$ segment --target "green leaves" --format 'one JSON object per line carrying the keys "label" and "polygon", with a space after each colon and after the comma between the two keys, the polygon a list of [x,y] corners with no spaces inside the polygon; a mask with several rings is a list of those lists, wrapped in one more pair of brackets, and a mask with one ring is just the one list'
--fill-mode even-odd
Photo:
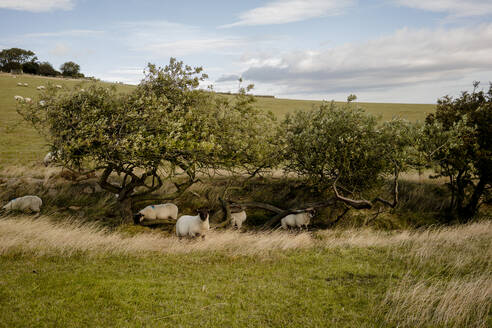
{"label": "green leaves", "polygon": [[300,112],[287,116],[282,125],[283,138],[286,145],[284,156],[289,170],[303,176],[311,183],[321,189],[326,189],[339,174],[341,184],[352,190],[362,191],[377,185],[383,175],[394,171],[395,164],[401,171],[407,164],[413,140],[412,134],[413,126],[408,122],[401,120],[395,120],[378,127],[376,117],[366,113],[361,109],[350,103],[342,107],[337,106],[333,101],[310,111]]}

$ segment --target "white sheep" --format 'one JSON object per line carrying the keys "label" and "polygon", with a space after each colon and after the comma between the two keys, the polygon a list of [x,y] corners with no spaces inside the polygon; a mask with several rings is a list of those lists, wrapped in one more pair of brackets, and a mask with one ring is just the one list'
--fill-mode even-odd
{"label": "white sheep", "polygon": [[38,85],[37,90],[44,90],[45,88],[45,86],[39,86]]}
{"label": "white sheep", "polygon": [[19,82],[18,81],[17,86],[23,86],[23,83]]}
{"label": "white sheep", "polygon": [[24,97],[17,95],[15,95],[14,98],[16,101],[24,101]]}
{"label": "white sheep", "polygon": [[176,227],[176,235],[181,238],[187,236],[193,237],[198,236],[202,236],[202,238],[205,238],[205,233],[210,229],[209,218],[209,214],[207,210],[199,210],[198,215],[194,216],[186,215],[182,216],[177,220]]}
{"label": "white sheep", "polygon": [[28,83],[23,83],[24,88],[25,87],[28,87]]}
{"label": "white sheep", "polygon": [[247,216],[245,211],[243,209],[243,211],[235,213],[231,213],[231,223],[232,227],[237,226],[238,229],[241,229],[243,222],[246,220]]}
{"label": "white sheep", "polygon": [[288,229],[288,227],[296,227],[300,229],[304,226],[307,228],[308,224],[310,223],[310,219],[314,216],[314,211],[310,210],[305,212],[294,214],[290,214],[281,219],[281,225],[283,229]]}
{"label": "white sheep", "polygon": [[43,160],[43,162],[46,167],[53,163],[58,155],[59,155],[59,152],[57,151],[55,152],[48,152],[45,156]]}
{"label": "white sheep", "polygon": [[63,87],[61,85],[57,85],[54,87],[61,89]]}
{"label": "white sheep", "polygon": [[22,197],[16,198],[7,203],[6,205],[2,207],[3,209],[8,211],[17,210],[21,211],[30,210],[34,212],[40,212],[40,208],[42,205],[42,199],[37,196],[28,195]]}
{"label": "white sheep", "polygon": [[135,222],[141,222],[145,219],[150,220],[172,219],[176,221],[178,213],[178,208],[175,204],[169,203],[164,204],[152,205],[147,206],[134,215]]}
{"label": "white sheep", "polygon": [[45,107],[46,103],[44,100],[40,100],[39,103],[39,105],[43,107],[44,105]]}
{"label": "white sheep", "polygon": [[25,100],[24,101],[28,103],[31,103],[32,101],[32,99],[27,97],[23,99]]}

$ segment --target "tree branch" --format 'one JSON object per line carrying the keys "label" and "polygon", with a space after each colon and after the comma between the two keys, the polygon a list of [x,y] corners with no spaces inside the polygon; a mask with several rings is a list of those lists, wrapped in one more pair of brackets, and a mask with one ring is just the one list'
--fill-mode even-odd
{"label": "tree branch", "polygon": [[355,200],[348,198],[339,195],[338,191],[336,187],[336,184],[338,180],[339,176],[338,175],[333,184],[333,189],[335,196],[336,199],[343,202],[348,205],[356,209],[370,209],[374,206],[373,205],[370,201],[366,200]]}
{"label": "tree branch", "polygon": [[99,185],[104,189],[116,194],[119,194],[122,190],[122,188],[118,186],[112,184],[108,182],[108,179],[110,175],[113,171],[113,166],[109,166],[104,169],[104,170],[99,180]]}

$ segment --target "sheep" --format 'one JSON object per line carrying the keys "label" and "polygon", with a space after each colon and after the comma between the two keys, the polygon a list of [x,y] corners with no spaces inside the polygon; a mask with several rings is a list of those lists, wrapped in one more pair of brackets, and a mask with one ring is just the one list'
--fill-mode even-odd
{"label": "sheep", "polygon": [[24,97],[17,95],[15,95],[14,98],[16,101],[24,101]]}
{"label": "sheep", "polygon": [[237,226],[238,229],[241,229],[243,222],[246,220],[247,216],[245,211],[243,209],[243,211],[235,213],[231,213],[231,223],[232,227]]}
{"label": "sheep", "polygon": [[46,102],[44,100],[40,100],[39,103],[40,106],[42,107],[46,105]]}
{"label": "sheep", "polygon": [[30,210],[38,213],[40,212],[40,208],[42,205],[42,199],[37,196],[36,196],[29,195],[25,196],[13,199],[4,206],[1,208],[7,211],[17,210],[21,211]]}
{"label": "sheep", "polygon": [[44,90],[45,88],[45,86],[39,86],[35,89],[40,90]]}
{"label": "sheep", "polygon": [[193,237],[198,236],[202,236],[203,240],[205,237],[205,233],[210,229],[209,218],[209,214],[207,210],[203,209],[198,210],[198,215],[194,216],[186,215],[181,216],[177,221],[176,226],[176,234],[179,238],[187,236]]}
{"label": "sheep", "polygon": [[169,203],[165,203],[167,204],[150,205],[144,208],[134,215],[134,222],[141,222],[145,219],[150,220],[172,219],[176,221],[178,213],[178,208],[175,204]]}
{"label": "sheep", "polygon": [[57,151],[55,152],[48,152],[45,156],[43,160],[44,165],[47,167],[54,162],[56,158],[59,154],[59,152]]}
{"label": "sheep", "polygon": [[28,87],[28,83],[23,83],[24,88],[25,87]]}
{"label": "sheep", "polygon": [[23,83],[19,82],[18,81],[17,86],[23,86]]}
{"label": "sheep", "polygon": [[312,210],[307,210],[309,211],[294,214],[290,214],[281,219],[281,225],[283,229],[288,229],[288,227],[296,227],[302,230],[302,228],[303,224],[307,229],[307,225],[310,223],[310,219],[314,216],[314,211]]}
{"label": "sheep", "polygon": [[31,103],[32,101],[32,99],[27,97],[23,99],[25,100],[24,101],[28,103]]}
{"label": "sheep", "polygon": [[63,87],[60,85],[55,85],[56,88],[60,89]]}

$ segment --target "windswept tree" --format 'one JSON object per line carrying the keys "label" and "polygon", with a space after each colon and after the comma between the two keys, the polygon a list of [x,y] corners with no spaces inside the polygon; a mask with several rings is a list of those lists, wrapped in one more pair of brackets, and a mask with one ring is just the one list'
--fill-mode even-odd
{"label": "windswept tree", "polygon": [[425,154],[429,164],[437,173],[436,177],[446,177],[451,191],[450,217],[456,217],[463,222],[470,220],[477,212],[485,196],[489,193],[492,181],[492,83],[487,91],[479,90],[479,83],[475,82],[472,92],[462,92],[461,96],[456,98],[446,96],[438,100],[436,112],[427,116],[421,147],[421,151]]}
{"label": "windswept tree", "polygon": [[[352,103],[348,102],[345,106],[338,106],[334,102],[322,104],[319,108],[311,111],[298,112],[287,116],[282,125],[281,131],[284,136],[287,170],[295,172],[307,182],[327,195],[333,192],[336,199],[352,207],[360,209],[372,208],[374,201],[380,201],[392,207],[397,206],[398,196],[398,177],[400,173],[408,168],[413,139],[413,126],[408,122],[401,120],[394,120],[380,126],[376,117],[367,113]],[[382,185],[388,176],[393,176],[394,187],[393,191],[394,199],[390,201],[378,197],[371,201],[363,199],[357,200],[352,198],[362,198],[366,192]]]}
{"label": "windswept tree", "polygon": [[[139,202],[151,200],[169,200],[177,197],[198,180],[200,172],[208,172],[214,169],[227,169],[253,166],[258,162],[270,165],[257,143],[263,142],[264,132],[270,123],[274,124],[272,117],[250,108],[251,101],[242,99],[247,95],[241,95],[235,100],[226,100],[210,92],[199,89],[199,85],[206,77],[200,67],[193,68],[171,58],[170,64],[162,68],[149,64],[145,77],[135,91],[129,94],[118,94],[115,89],[94,85],[88,88],[64,93],[52,88],[42,95],[43,104],[26,104],[18,112],[46,136],[62,165],[75,170],[100,170],[99,183],[103,189],[118,195],[120,213],[126,222],[131,221],[132,207]],[[167,181],[172,184],[165,193],[155,194]],[[242,135],[243,129],[251,129],[250,134]]]}

